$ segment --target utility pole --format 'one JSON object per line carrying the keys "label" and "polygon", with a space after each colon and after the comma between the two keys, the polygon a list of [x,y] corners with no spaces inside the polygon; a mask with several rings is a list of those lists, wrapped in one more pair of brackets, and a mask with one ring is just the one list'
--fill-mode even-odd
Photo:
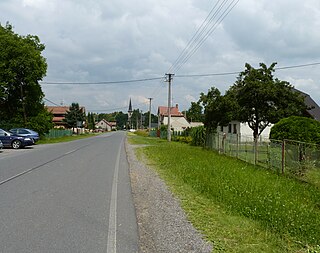
{"label": "utility pole", "polygon": [[141,115],[140,122],[141,120],[140,125],[140,129],[143,129],[143,118],[142,109],[141,111]]}
{"label": "utility pole", "polygon": [[149,131],[151,131],[151,102],[153,98],[148,98],[149,100]]}
{"label": "utility pole", "polygon": [[167,139],[170,143],[171,139],[171,81],[173,77],[174,74],[168,73],[169,74],[164,74],[168,77],[167,79],[168,85],[169,83],[168,88],[168,120],[167,135]]}

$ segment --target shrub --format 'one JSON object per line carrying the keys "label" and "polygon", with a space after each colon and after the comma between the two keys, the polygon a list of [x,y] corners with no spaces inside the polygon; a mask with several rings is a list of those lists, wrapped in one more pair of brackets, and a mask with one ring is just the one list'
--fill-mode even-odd
{"label": "shrub", "polygon": [[191,144],[195,146],[204,146],[205,142],[205,128],[203,126],[199,126],[191,129],[191,134],[192,140]]}
{"label": "shrub", "polygon": [[293,116],[291,117],[285,118],[281,120],[272,127],[270,133],[270,139],[282,140],[286,139],[310,143],[315,143],[320,144],[320,122],[313,119],[304,117]]}
{"label": "shrub", "polygon": [[145,130],[139,130],[135,131],[135,134],[141,136],[148,137],[149,135],[149,131]]}

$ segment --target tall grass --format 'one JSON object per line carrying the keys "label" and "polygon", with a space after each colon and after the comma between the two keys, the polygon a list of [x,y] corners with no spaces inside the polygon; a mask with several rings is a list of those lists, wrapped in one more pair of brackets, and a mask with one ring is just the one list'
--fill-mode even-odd
{"label": "tall grass", "polygon": [[273,172],[258,168],[238,160],[220,155],[214,152],[191,146],[178,143],[167,143],[163,142],[156,145],[145,147],[145,152],[149,158],[157,164],[158,168],[173,179],[183,182],[183,184],[190,186],[194,191],[212,201],[231,214],[243,216],[258,222],[263,227],[282,238],[286,240],[295,241],[305,245],[316,245],[320,244],[320,190],[315,186],[300,182],[294,179],[276,175]]}

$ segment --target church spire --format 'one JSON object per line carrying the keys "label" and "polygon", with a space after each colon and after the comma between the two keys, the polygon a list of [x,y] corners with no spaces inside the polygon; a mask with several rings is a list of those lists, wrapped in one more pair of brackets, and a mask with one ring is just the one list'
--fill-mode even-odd
{"label": "church spire", "polygon": [[130,99],[128,113],[129,120],[131,117],[133,112],[132,109],[131,97]]}

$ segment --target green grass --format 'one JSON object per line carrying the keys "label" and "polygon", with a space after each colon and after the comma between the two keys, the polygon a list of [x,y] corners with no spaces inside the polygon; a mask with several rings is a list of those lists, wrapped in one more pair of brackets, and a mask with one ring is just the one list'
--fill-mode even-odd
{"label": "green grass", "polygon": [[217,251],[234,252],[308,252],[307,248],[320,244],[320,190],[315,185],[300,182],[292,178],[277,175],[270,171],[253,166],[233,158],[219,155],[215,152],[179,143],[168,143],[154,138],[130,137],[132,143],[149,144],[140,150],[150,161],[159,173],[166,181],[176,195],[180,198],[189,218],[197,228],[203,232],[209,241],[213,242]]}
{"label": "green grass", "polygon": [[81,134],[81,135],[63,136],[64,137],[54,138],[43,138],[38,141],[37,144],[48,144],[64,142],[69,142],[74,140],[87,138],[95,135],[97,134]]}

